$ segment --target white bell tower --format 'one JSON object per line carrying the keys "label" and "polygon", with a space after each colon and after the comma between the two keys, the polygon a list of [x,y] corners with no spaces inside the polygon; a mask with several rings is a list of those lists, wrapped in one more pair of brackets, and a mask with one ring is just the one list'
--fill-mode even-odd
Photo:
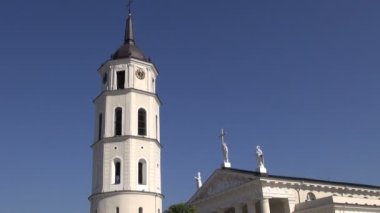
{"label": "white bell tower", "polygon": [[135,44],[131,12],[127,18],[124,43],[98,70],[102,80],[101,92],[94,100],[96,111],[94,142],[91,146],[93,150],[93,164],[92,193],[89,199],[91,203],[91,213],[162,213],[161,172],[160,154],[161,150],[160,137],[160,101],[156,93],[156,81],[158,73],[154,65]]}

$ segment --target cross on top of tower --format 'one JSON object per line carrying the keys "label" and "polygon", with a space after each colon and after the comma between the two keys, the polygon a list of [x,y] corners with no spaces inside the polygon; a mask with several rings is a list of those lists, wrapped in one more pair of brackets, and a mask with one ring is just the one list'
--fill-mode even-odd
{"label": "cross on top of tower", "polygon": [[128,7],[128,13],[131,14],[133,0],[128,0],[127,9]]}
{"label": "cross on top of tower", "polygon": [[129,13],[127,17],[125,29],[124,40],[123,44],[111,57],[111,59],[132,58],[133,58],[144,61],[150,61],[150,59],[145,57],[144,53],[136,46],[136,42],[135,42],[133,26],[132,17],[132,12],[131,14],[133,0],[128,0],[127,6]]}

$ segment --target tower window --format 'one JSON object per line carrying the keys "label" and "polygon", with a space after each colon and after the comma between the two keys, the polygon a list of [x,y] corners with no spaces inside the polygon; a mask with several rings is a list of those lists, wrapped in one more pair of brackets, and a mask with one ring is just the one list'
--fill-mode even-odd
{"label": "tower window", "polygon": [[116,162],[115,165],[115,184],[120,184],[120,173],[121,167],[120,169],[121,164],[120,162]]}
{"label": "tower window", "polygon": [[155,92],[155,80],[156,79],[152,78],[152,91]]}
{"label": "tower window", "polygon": [[144,159],[140,159],[138,163],[138,184],[142,185],[146,185],[146,161]]}
{"label": "tower window", "polygon": [[117,74],[117,89],[124,89],[125,79],[125,71],[118,71]]}
{"label": "tower window", "polygon": [[121,180],[121,161],[119,159],[115,159],[113,162],[113,177],[112,177],[114,185],[115,184],[120,184]]}
{"label": "tower window", "polygon": [[104,73],[102,80],[103,84],[106,84],[107,82],[107,73]]}
{"label": "tower window", "polygon": [[102,113],[99,114],[98,123],[98,140],[101,140],[102,136],[102,129],[103,117]]}
{"label": "tower window", "polygon": [[146,111],[144,109],[140,108],[138,111],[138,135],[146,135]]}
{"label": "tower window", "polygon": [[139,207],[139,213],[143,213],[143,208],[141,207]]}
{"label": "tower window", "polygon": [[119,107],[115,109],[115,127],[114,132],[115,136],[120,136],[122,133],[122,108]]}
{"label": "tower window", "polygon": [[116,213],[119,213],[119,207],[116,207]]}

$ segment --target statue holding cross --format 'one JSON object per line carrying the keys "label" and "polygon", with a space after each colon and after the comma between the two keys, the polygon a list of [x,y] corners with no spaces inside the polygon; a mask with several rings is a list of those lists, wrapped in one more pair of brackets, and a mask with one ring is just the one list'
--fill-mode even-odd
{"label": "statue holding cross", "polygon": [[197,176],[194,177],[196,181],[197,187],[199,190],[202,186],[202,184],[201,173],[199,172],[198,171]]}
{"label": "statue holding cross", "polygon": [[257,169],[256,169],[258,172],[266,174],[267,173],[267,169],[265,168],[264,161],[264,153],[260,147],[261,146],[256,146],[256,153],[257,165]]}
{"label": "statue holding cross", "polygon": [[229,161],[229,150],[226,142],[225,141],[225,134],[223,128],[221,129],[221,133],[219,137],[221,139],[222,145],[222,150],[224,161],[223,167],[231,167],[231,163]]}

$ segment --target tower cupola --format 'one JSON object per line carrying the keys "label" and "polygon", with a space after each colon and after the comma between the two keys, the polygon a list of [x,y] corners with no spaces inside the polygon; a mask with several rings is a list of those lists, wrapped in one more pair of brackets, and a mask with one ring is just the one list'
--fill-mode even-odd
{"label": "tower cupola", "polygon": [[135,42],[133,30],[132,15],[133,14],[129,13],[126,23],[124,41],[123,45],[111,56],[112,59],[133,58],[145,61],[148,61],[141,49],[136,46],[136,42]]}

